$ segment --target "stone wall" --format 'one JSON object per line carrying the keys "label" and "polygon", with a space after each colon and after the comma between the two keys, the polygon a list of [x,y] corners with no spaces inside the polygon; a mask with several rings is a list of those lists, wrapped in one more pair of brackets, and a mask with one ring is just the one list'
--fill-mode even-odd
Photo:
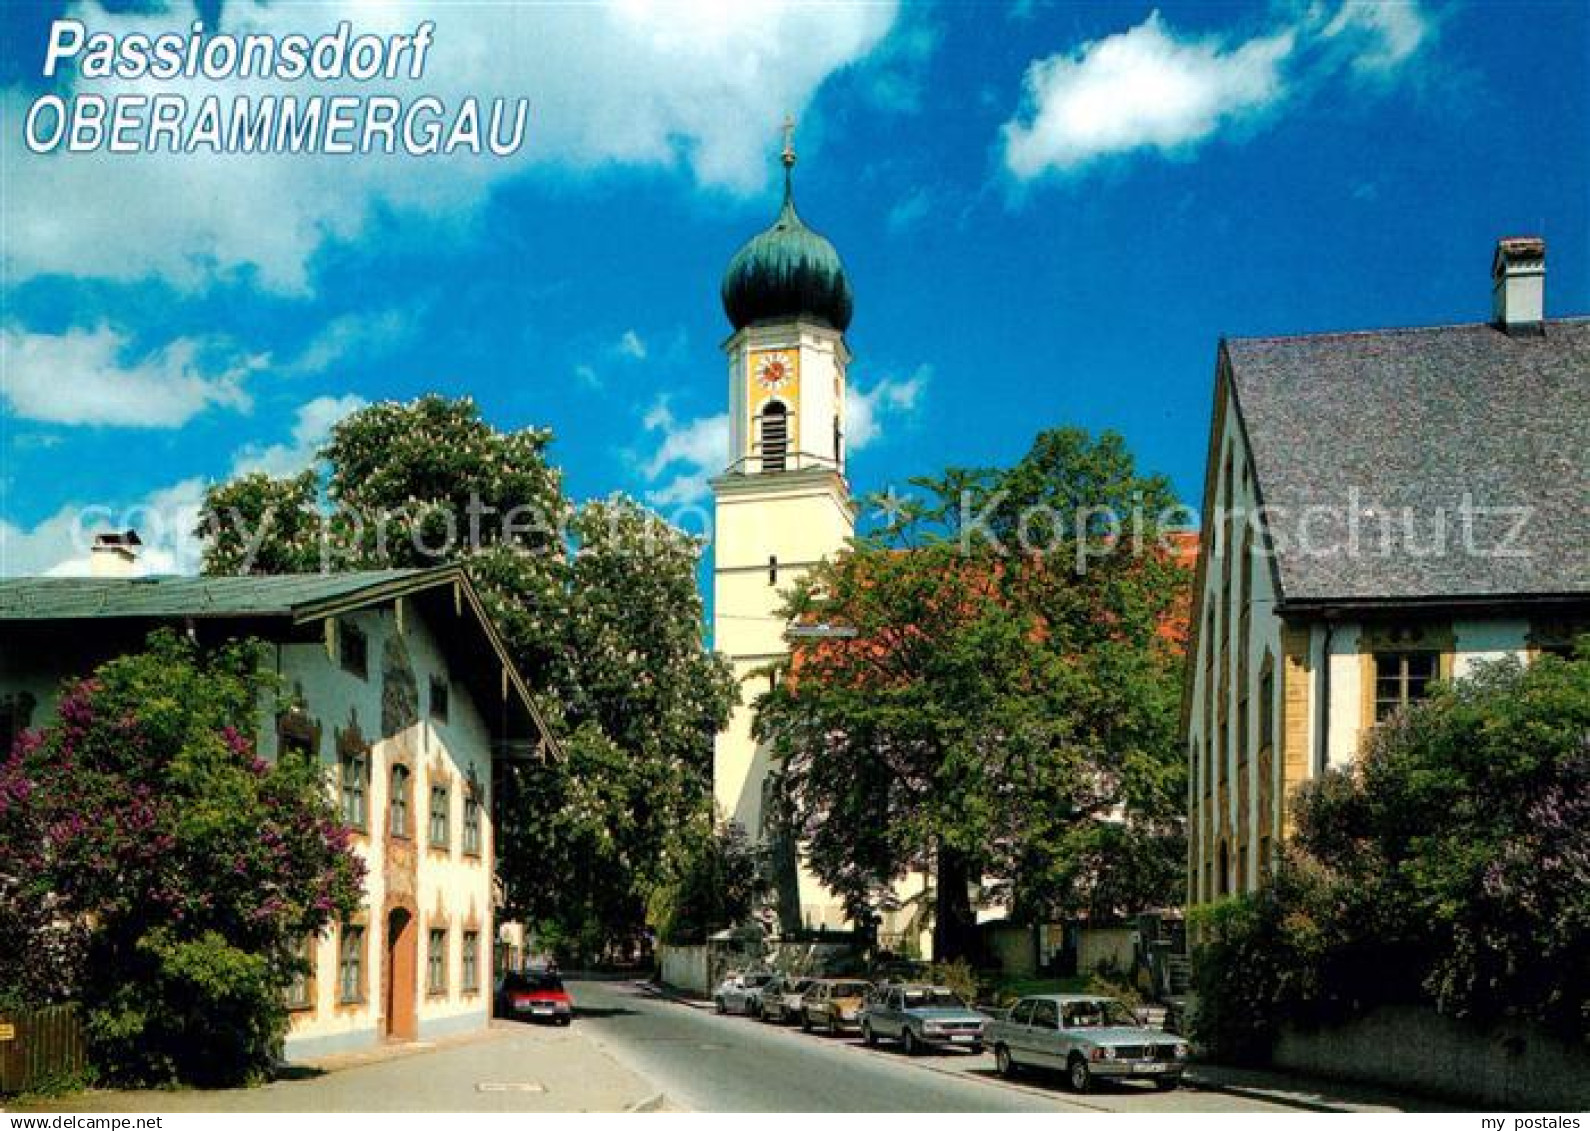
{"label": "stone wall", "polygon": [[1515,1025],[1484,1032],[1425,1009],[1414,1007],[1386,1007],[1346,1025],[1311,1031],[1289,1029],[1283,1032],[1273,1055],[1277,1067],[1322,1076],[1355,1080],[1492,1104],[1505,1109],[1590,1111],[1590,1046],[1565,1043],[1537,1030]]}
{"label": "stone wall", "polygon": [[1130,927],[1083,927],[1078,934],[1078,948],[1077,969],[1080,974],[1092,973],[1102,966],[1123,973],[1130,973],[1135,967],[1137,931]]}
{"label": "stone wall", "polygon": [[988,955],[998,963],[1001,973],[1007,977],[1032,977],[1037,973],[1038,967],[1035,928],[1025,924],[1001,922],[983,925],[983,942]]}

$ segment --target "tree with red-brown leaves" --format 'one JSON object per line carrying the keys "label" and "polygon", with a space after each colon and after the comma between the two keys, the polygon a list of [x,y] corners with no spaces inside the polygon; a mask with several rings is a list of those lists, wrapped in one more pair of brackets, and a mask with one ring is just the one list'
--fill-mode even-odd
{"label": "tree with red-brown leaves", "polygon": [[975,952],[974,894],[1006,900],[1019,920],[1036,921],[1077,914],[1109,918],[1175,902],[1182,871],[1185,768],[1175,740],[1190,544],[1164,528],[1175,502],[1164,479],[1139,476],[1118,437],[1064,430],[1042,435],[1026,458],[1008,471],[954,472],[918,484],[927,501],[896,507],[889,525],[809,573],[785,610],[793,621],[820,628],[797,636],[786,676],[759,704],[758,733],[775,751],[792,840],[802,843],[811,867],[843,900],[855,921],[869,922],[898,878],[925,869],[935,877],[934,956],[949,960]]}

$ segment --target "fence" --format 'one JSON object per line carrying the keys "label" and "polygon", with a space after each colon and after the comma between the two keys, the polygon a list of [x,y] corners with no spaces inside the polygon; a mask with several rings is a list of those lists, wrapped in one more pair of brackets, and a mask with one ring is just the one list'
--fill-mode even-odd
{"label": "fence", "polygon": [[67,1004],[20,1011],[0,1011],[0,1094],[16,1093],[35,1089],[51,1081],[81,1073],[86,1063],[85,1042],[77,1004]]}

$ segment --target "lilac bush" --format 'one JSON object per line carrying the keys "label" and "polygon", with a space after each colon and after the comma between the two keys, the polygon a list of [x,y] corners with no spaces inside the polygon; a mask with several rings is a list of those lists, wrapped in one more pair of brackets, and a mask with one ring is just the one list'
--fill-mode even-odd
{"label": "lilac bush", "polygon": [[207,654],[168,631],[152,635],[144,652],[115,659],[63,689],[54,723],[21,736],[0,770],[0,930],[5,930],[0,979],[23,1004],[75,999],[83,1004],[94,1064],[107,1079],[144,1082],[234,1083],[257,1079],[269,1070],[286,1030],[285,990],[297,971],[303,937],[354,911],[362,898],[363,867],[339,821],[320,764],[299,757],[270,764],[257,757],[253,738],[261,705],[276,691],[257,643],[235,643]]}

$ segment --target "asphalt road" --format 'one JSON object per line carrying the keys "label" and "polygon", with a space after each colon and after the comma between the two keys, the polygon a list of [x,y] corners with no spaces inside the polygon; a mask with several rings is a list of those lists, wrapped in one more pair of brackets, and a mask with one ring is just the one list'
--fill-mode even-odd
{"label": "asphalt road", "polygon": [[697,1111],[761,1111],[1030,1112],[1136,1110],[1147,1111],[1295,1111],[1285,1106],[1227,1094],[1184,1089],[1164,1094],[1132,1081],[1079,1097],[1066,1091],[1059,1079],[1030,1078],[1015,1086],[995,1076],[991,1056],[954,1052],[908,1058],[890,1048],[866,1049],[858,1039],[820,1036],[735,1016],[724,1016],[654,996],[632,983],[570,982],[578,1013],[577,1028],[612,1058],[653,1083],[675,1105]]}

